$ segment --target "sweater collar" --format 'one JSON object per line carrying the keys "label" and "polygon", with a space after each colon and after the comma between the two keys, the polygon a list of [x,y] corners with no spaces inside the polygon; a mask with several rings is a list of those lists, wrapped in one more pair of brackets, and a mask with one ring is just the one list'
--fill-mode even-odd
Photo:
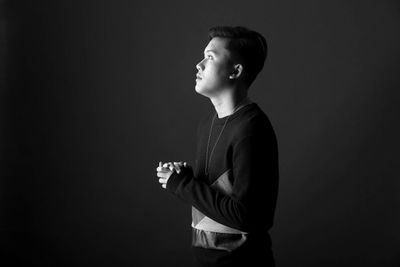
{"label": "sweater collar", "polygon": [[[254,108],[258,106],[255,102],[253,102],[246,104],[246,105],[239,109],[234,113],[229,116],[230,115],[220,118],[219,119],[217,115],[214,122],[216,125],[223,124],[224,124],[228,117],[229,117],[229,119],[228,123],[234,119],[235,118],[239,116],[243,113],[250,109]],[[215,114],[211,116],[213,116],[216,114],[214,113],[212,114]]]}

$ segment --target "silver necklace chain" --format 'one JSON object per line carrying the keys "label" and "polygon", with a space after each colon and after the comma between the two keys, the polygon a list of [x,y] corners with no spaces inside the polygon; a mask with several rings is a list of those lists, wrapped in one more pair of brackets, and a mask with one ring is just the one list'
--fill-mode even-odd
{"label": "silver necklace chain", "polygon": [[[209,133],[208,141],[207,143],[206,156],[205,171],[205,175],[208,176],[208,172],[209,162],[210,162],[215,148],[222,134],[231,115],[233,115],[239,108],[240,110],[240,104],[246,100],[243,100],[239,105],[235,107],[233,113],[229,115],[225,121],[225,122],[220,133],[219,134],[215,143],[212,149],[210,154],[210,158],[208,160],[208,155],[210,140],[214,122],[216,118],[217,114],[215,113],[213,118]],[[244,107],[246,105],[245,103]]]}

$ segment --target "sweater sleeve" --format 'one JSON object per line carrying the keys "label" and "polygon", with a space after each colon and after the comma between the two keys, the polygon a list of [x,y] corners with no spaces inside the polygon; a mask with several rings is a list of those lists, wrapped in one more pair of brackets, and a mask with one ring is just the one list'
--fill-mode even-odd
{"label": "sweater sleeve", "polygon": [[[264,207],[275,206],[276,187],[275,186],[276,170],[274,157],[275,153],[271,139],[266,136],[252,135],[244,138],[234,146],[232,161],[234,179],[232,194],[228,196],[212,188],[205,182],[194,177],[192,171],[184,171],[179,174],[174,172],[169,179],[167,185],[167,189],[176,195],[185,202],[193,206],[210,218],[223,224],[236,229],[244,231],[248,231],[252,229],[260,218],[259,214],[266,213],[259,207]],[[271,212],[269,212],[266,216],[271,218]]]}

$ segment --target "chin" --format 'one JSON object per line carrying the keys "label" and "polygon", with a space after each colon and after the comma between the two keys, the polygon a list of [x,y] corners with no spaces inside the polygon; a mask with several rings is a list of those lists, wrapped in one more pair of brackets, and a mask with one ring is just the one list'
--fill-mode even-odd
{"label": "chin", "polygon": [[195,91],[199,94],[207,97],[208,96],[207,91],[206,89],[202,87],[197,84],[195,86]]}
{"label": "chin", "polygon": [[196,82],[195,86],[195,90],[197,93],[209,98],[214,95],[218,93],[218,87],[216,87],[213,83],[213,85],[202,83],[202,81],[198,81],[200,82]]}
{"label": "chin", "polygon": [[195,91],[198,93],[202,92],[201,91],[201,89],[196,83],[195,87]]}

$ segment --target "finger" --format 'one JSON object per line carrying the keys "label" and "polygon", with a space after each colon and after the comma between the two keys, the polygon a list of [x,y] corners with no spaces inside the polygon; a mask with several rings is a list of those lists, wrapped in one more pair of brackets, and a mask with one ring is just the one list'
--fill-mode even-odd
{"label": "finger", "polygon": [[165,190],[166,188],[166,184],[162,184],[162,186]]}
{"label": "finger", "polygon": [[157,175],[157,177],[163,178],[167,178],[168,176],[168,172],[158,172]]}
{"label": "finger", "polygon": [[179,164],[176,164],[174,163],[175,168],[178,174],[181,172],[181,169]]}
{"label": "finger", "polygon": [[162,178],[160,178],[159,181],[159,183],[163,183],[162,184],[166,183],[166,179]]}
{"label": "finger", "polygon": [[187,162],[184,162],[184,167],[187,167]]}
{"label": "finger", "polygon": [[171,162],[169,162],[168,165],[169,168],[172,172],[174,169],[174,164]]}
{"label": "finger", "polygon": [[171,170],[169,168],[159,167],[157,167],[156,171],[159,172],[168,172]]}
{"label": "finger", "polygon": [[163,164],[161,160],[159,163],[159,166],[157,167],[157,171],[168,171],[165,169],[169,168],[169,164],[168,162],[164,163]]}

